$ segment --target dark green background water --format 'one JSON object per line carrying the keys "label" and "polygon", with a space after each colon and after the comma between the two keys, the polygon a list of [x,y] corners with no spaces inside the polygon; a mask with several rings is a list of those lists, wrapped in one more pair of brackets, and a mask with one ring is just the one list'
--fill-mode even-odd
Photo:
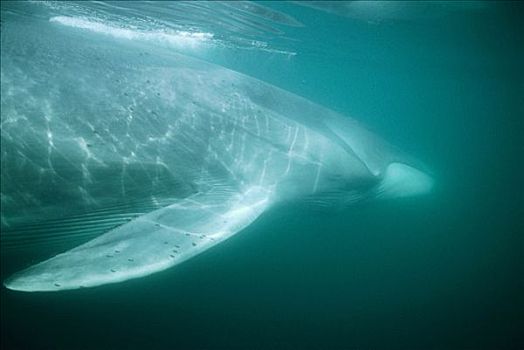
{"label": "dark green background water", "polygon": [[[21,293],[1,289],[1,349],[259,348],[462,349],[524,349],[524,306],[524,102],[524,45],[520,27],[524,21],[523,3],[492,3],[480,10],[444,11],[436,17],[416,13],[407,19],[384,19],[375,24],[361,18],[340,16],[288,3],[265,4],[301,20],[307,27],[286,28],[286,34],[298,40],[292,46],[297,55],[289,58],[252,52],[213,52],[213,61],[264,80],[363,121],[384,138],[422,159],[433,170],[438,188],[425,198],[363,204],[337,211],[318,210],[302,205],[274,208],[246,230],[217,247],[173,269],[138,280],[91,289],[57,293]],[[50,251],[2,255],[2,279],[15,271]]]}

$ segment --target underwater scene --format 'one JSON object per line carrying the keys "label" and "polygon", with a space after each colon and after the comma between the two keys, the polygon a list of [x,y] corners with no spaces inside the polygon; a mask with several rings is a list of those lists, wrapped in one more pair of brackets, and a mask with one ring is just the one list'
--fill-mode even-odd
{"label": "underwater scene", "polygon": [[1,349],[524,349],[524,35],[524,2],[438,1],[108,1],[1,1],[1,186],[0,191]]}

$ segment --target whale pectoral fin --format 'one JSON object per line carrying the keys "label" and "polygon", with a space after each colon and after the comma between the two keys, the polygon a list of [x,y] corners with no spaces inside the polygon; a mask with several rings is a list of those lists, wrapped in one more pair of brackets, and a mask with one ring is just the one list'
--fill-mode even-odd
{"label": "whale pectoral fin", "polygon": [[139,217],[100,236],[86,243],[15,274],[4,283],[7,288],[22,291],[56,291],[86,287],[90,287],[119,282],[148,275],[175,265],[200,253],[238,232],[254,221],[269,205],[269,192],[259,187],[253,187],[242,193],[217,193],[209,192],[192,196]]}

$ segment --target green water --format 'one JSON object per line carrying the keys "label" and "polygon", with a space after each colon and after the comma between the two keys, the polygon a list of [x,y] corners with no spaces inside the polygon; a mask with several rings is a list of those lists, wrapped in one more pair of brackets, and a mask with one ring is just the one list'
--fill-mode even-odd
{"label": "green water", "polygon": [[[263,215],[256,223],[220,245],[175,268],[137,280],[90,289],[56,293],[20,293],[1,288],[1,349],[233,349],[313,348],[322,349],[524,349],[524,202],[523,170],[524,138],[524,41],[520,29],[524,18],[523,3],[502,3],[465,3],[462,8],[414,10],[409,6],[401,14],[366,17],[349,12],[346,16],[290,3],[261,3],[265,6],[293,17],[305,26],[276,25],[284,34],[264,35],[270,47],[296,54],[285,54],[245,49],[218,48],[201,52],[197,56],[263,80],[364,122],[385,139],[423,160],[432,171],[437,185],[434,193],[421,198],[364,203],[340,210],[325,210],[303,205],[278,207]],[[58,252],[50,250],[6,252],[2,256],[2,279],[30,263]]]}

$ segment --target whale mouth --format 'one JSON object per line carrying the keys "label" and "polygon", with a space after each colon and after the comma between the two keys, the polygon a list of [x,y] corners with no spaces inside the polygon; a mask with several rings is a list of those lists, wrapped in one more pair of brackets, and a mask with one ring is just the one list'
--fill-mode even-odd
{"label": "whale mouth", "polygon": [[434,179],[425,173],[415,168],[405,164],[395,162],[388,165],[382,179],[377,188],[377,197],[382,198],[394,198],[413,197],[423,195],[430,193],[434,186]]}

